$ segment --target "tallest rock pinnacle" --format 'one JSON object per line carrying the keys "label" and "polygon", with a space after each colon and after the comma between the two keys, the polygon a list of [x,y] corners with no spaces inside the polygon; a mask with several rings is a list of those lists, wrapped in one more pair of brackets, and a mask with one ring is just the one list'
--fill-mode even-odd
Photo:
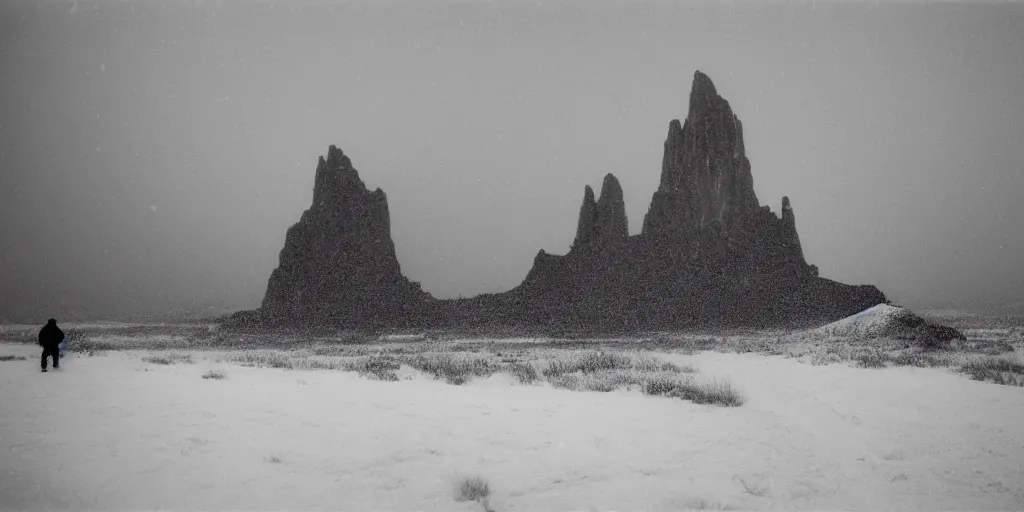
{"label": "tallest rock pinnacle", "polygon": [[721,99],[710,77],[698,70],[694,74],[689,100],[688,120],[695,113],[706,112],[714,101]]}
{"label": "tallest rock pinnacle", "polygon": [[687,239],[706,226],[720,224],[725,227],[733,227],[758,207],[748,160],[745,156],[741,124],[732,111],[727,101],[720,96],[710,78],[698,70],[694,76],[689,99],[689,112],[683,124],[676,120],[671,121],[665,144],[661,181],[644,222],[644,234],[657,238]]}

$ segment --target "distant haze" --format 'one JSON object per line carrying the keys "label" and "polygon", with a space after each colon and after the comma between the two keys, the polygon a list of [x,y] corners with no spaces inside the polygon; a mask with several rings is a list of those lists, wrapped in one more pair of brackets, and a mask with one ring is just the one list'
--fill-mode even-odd
{"label": "distant haze", "polygon": [[658,181],[669,120],[684,118],[693,71],[707,72],[742,121],[758,199],[778,214],[782,195],[790,196],[806,258],[828,278],[851,284],[875,284],[895,302],[919,308],[1024,308],[1024,4],[566,2],[127,2],[7,1],[0,11],[0,318],[31,321],[59,318],[119,318],[175,312],[222,312],[258,306],[288,229],[310,204],[316,159],[333,143],[348,154],[368,187],[386,191],[397,254],[405,274],[438,298],[508,290],[521,282],[539,249],[563,255],[573,240],[584,184],[599,190],[603,175],[614,172],[624,189],[631,234],[637,234]]}

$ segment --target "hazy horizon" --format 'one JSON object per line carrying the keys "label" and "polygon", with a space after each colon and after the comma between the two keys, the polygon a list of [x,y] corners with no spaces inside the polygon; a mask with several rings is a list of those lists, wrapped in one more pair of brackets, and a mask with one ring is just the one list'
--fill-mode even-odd
{"label": "hazy horizon", "polygon": [[878,286],[890,300],[913,307],[1024,311],[1024,94],[1024,4],[746,3],[601,2],[597,3],[483,2],[362,3],[323,0],[315,2],[8,2],[0,7],[0,272],[0,319],[111,318],[185,309],[216,313],[258,307],[288,229],[310,205],[316,160],[334,143],[346,153],[370,190],[381,187],[388,196],[393,238],[403,273],[439,299],[505,291],[522,282],[538,250],[564,255],[573,239],[585,184],[599,193],[604,174],[613,173],[623,186],[630,234],[638,234],[658,180],[669,121],[684,118],[693,71],[707,73],[742,122],[758,200],[778,215],[782,196],[791,198],[806,259],[830,280]]}

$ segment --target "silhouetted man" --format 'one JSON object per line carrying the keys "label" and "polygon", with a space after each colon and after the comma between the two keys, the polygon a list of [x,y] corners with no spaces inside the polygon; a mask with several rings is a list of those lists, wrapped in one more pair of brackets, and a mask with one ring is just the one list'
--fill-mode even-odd
{"label": "silhouetted man", "polygon": [[47,360],[48,356],[52,356],[54,369],[59,369],[59,344],[64,339],[64,333],[58,327],[55,319],[49,319],[47,323],[41,330],[38,337],[40,346],[43,347],[41,362],[41,367],[43,372],[47,372]]}

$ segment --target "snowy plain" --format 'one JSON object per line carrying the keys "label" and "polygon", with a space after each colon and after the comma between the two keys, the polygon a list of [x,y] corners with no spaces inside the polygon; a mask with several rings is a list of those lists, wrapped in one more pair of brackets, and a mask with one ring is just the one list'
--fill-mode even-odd
{"label": "snowy plain", "polygon": [[[1024,388],[973,381],[939,368],[863,369],[841,364],[815,366],[776,356],[706,352],[693,355],[657,354],[662,359],[697,367],[702,375],[727,378],[746,395],[744,406],[728,408],[626,391],[604,393],[561,390],[543,384],[521,385],[502,373],[457,386],[425,377],[387,383],[340,371],[308,371],[245,367],[218,361],[217,352],[194,351],[195,364],[157,365],[144,362],[145,351],[110,352],[66,360],[59,371],[39,373],[39,348],[23,344],[0,344],[0,353],[27,357],[0,364],[0,510],[484,510],[479,502],[455,500],[454,485],[463,477],[480,476],[490,484],[489,508],[496,511],[641,510],[729,509],[734,510],[1024,510]],[[225,372],[224,380],[200,378],[211,369]]]}

